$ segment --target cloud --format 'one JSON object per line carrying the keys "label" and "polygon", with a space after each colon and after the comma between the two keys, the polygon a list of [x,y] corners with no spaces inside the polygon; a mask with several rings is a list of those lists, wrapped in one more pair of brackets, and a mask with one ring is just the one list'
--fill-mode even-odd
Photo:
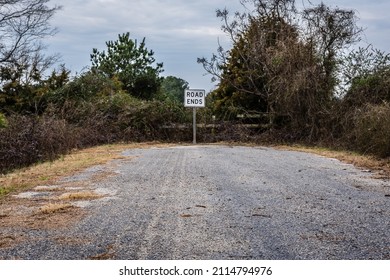
{"label": "cloud", "polygon": [[[106,41],[117,39],[118,34],[130,32],[132,39],[141,39],[145,37],[147,47],[154,50],[157,61],[164,63],[165,75],[175,75],[199,86],[210,87],[210,77],[203,77],[204,71],[196,62],[197,57],[210,56],[217,48],[219,38],[222,42],[226,41],[226,37],[220,29],[221,23],[216,17],[215,12],[218,8],[227,8],[232,12],[243,9],[239,0],[198,0],[194,1],[180,0],[69,0],[65,1],[55,0],[52,4],[63,5],[63,9],[57,13],[52,22],[59,29],[59,33],[48,41],[51,51],[62,54],[64,63],[74,71],[79,71],[85,66],[90,66],[89,56],[93,48],[104,49]],[[387,13],[390,9],[390,0],[374,0],[370,1],[362,0],[324,0],[325,3],[335,7],[355,9],[360,20],[359,25],[366,28],[366,40],[389,52],[389,40],[387,36],[389,29],[389,22]],[[310,0],[315,4],[319,4],[322,0]]]}
{"label": "cloud", "polygon": [[203,1],[190,2],[186,1],[164,1],[150,0],[146,1],[134,0],[130,1],[120,0],[106,0],[94,1],[88,0],[83,2],[72,0],[66,2],[63,11],[59,12],[57,23],[76,32],[90,31],[99,32],[99,30],[107,30],[116,31],[122,29],[129,29],[129,31],[138,32],[138,30],[144,31],[146,30],[152,33],[162,32],[166,33],[179,27],[189,29],[201,26],[208,26],[215,20],[214,12],[215,8],[210,8],[213,6],[207,5],[208,8],[200,5]]}
{"label": "cloud", "polygon": [[[176,75],[188,80],[192,79],[204,83],[210,79],[202,76],[204,71],[196,62],[197,57],[210,55],[217,47],[217,38],[225,36],[220,29],[220,22],[215,16],[216,9],[228,7],[235,11],[240,5],[238,0],[215,0],[211,1],[205,0],[192,1],[178,0],[85,0],[67,0],[63,5],[63,9],[57,13],[53,21],[53,25],[58,27],[59,33],[48,41],[51,50],[62,54],[64,63],[73,70],[78,72],[85,66],[90,65],[89,56],[93,48],[104,49],[106,41],[115,40],[119,34],[130,32],[132,39],[141,39],[145,37],[147,47],[154,50],[157,61],[165,63],[166,75]],[[192,70],[197,67],[197,74]]]}

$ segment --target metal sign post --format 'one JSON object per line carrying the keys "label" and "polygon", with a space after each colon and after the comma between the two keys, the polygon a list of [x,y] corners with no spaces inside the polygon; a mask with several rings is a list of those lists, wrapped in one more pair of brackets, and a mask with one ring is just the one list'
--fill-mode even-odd
{"label": "metal sign post", "polygon": [[192,107],[193,109],[193,144],[197,144],[196,137],[197,130],[196,115],[196,109],[199,108],[205,107],[205,90],[199,89],[189,89],[184,91],[184,106],[187,107]]}
{"label": "metal sign post", "polygon": [[197,126],[196,121],[196,107],[193,107],[193,144],[197,144],[196,139]]}

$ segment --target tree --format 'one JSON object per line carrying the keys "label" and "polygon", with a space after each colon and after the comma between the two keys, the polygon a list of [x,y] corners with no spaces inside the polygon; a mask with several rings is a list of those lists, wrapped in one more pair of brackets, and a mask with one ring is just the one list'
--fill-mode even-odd
{"label": "tree", "polygon": [[257,110],[268,114],[271,127],[278,116],[282,117],[287,116],[290,120],[289,124],[292,131],[300,131],[301,136],[313,138],[318,136],[330,111],[335,92],[339,63],[340,54],[344,48],[357,41],[361,30],[356,27],[356,18],[353,11],[329,8],[323,4],[299,12],[295,6],[295,0],[243,0],[244,4],[251,3],[254,7],[253,12],[235,13],[233,21],[229,17],[229,13],[226,9],[217,11],[217,15],[223,22],[222,29],[229,37],[233,46],[232,50],[226,51],[220,46],[210,60],[203,58],[198,59],[208,73],[212,74],[213,79],[221,81],[216,92],[219,98],[214,99],[216,104],[228,104],[224,107],[238,107],[244,110]]}
{"label": "tree", "polygon": [[[219,88],[215,92],[221,99],[214,101],[219,110],[224,107],[232,111],[236,107],[239,112],[252,111],[269,113],[269,122],[272,123],[276,113],[280,112],[282,101],[291,95],[286,90],[291,83],[292,77],[299,66],[295,58],[313,57],[312,53],[299,42],[299,31],[292,21],[292,14],[295,10],[294,1],[288,0],[273,1],[244,1],[245,3],[253,2],[256,8],[254,13],[236,13],[233,21],[229,21],[229,13],[226,9],[217,11],[217,15],[223,22],[222,30],[232,39],[233,47],[230,51],[226,51],[220,46],[217,54],[214,54],[210,61],[204,58],[197,60],[203,64],[204,68],[216,78],[220,80]],[[300,54],[305,51],[304,55]]]}
{"label": "tree", "polygon": [[106,41],[107,51],[99,51],[95,48],[91,54],[92,70],[103,74],[110,78],[116,77],[122,82],[124,89],[133,96],[145,99],[151,99],[155,93],[156,94],[160,86],[161,82],[159,75],[162,71],[163,63],[157,63],[154,67],[155,60],[153,51],[147,49],[145,43],[145,37],[138,46],[137,41],[130,38],[130,33],[126,33],[118,36],[118,41]]}
{"label": "tree", "polygon": [[[256,61],[250,59],[251,55],[250,47],[252,44],[251,29],[253,32],[254,26],[251,26],[248,31],[235,41],[233,48],[226,54],[226,63],[215,66],[212,66],[213,62],[206,66],[206,60],[202,61],[206,68],[210,66],[216,68],[220,82],[218,87],[212,94],[215,113],[221,117],[229,119],[234,119],[237,114],[256,112],[267,112],[267,103],[265,83],[266,77],[262,67],[258,67],[250,64]],[[257,67],[256,72],[251,67]]]}
{"label": "tree", "polygon": [[306,9],[302,12],[302,16],[304,23],[304,32],[307,41],[316,48],[318,55],[321,57],[324,74],[324,83],[325,89],[330,96],[334,93],[333,91],[338,82],[337,77],[341,61],[337,58],[340,58],[340,53],[346,48],[360,41],[360,35],[363,29],[357,26],[357,18],[354,10],[347,10],[338,8],[332,9],[323,3],[316,6]]}
{"label": "tree", "polygon": [[54,34],[55,30],[50,26],[49,21],[60,7],[58,6],[52,7],[48,7],[47,4],[50,0],[2,0],[0,3],[0,64],[2,65],[10,63],[14,64],[20,61],[42,49],[40,41],[43,37]]}
{"label": "tree", "polygon": [[370,74],[358,77],[354,79],[349,89],[343,99],[343,105],[346,105],[348,109],[353,110],[359,107],[369,104],[373,104],[380,105],[383,103],[390,103],[390,65],[386,68],[382,68]]}
{"label": "tree", "polygon": [[179,103],[184,104],[184,91],[189,88],[189,86],[188,82],[180,78],[172,76],[167,76],[169,77],[164,77],[162,82],[161,89],[163,97],[175,101]]}
{"label": "tree", "polygon": [[0,75],[2,82],[2,86],[0,89],[0,112],[11,114],[9,113],[30,114],[40,114],[45,111],[48,101],[53,92],[64,86],[69,80],[70,71],[66,69],[63,65],[57,70],[53,70],[47,78],[42,76],[41,67],[43,67],[39,61],[35,61],[32,66],[24,67],[24,65],[14,68],[1,68]]}
{"label": "tree", "polygon": [[46,6],[49,0],[4,0],[0,2],[0,102],[2,112],[26,112],[30,113],[42,111],[44,96],[46,92],[43,88],[44,79],[43,75],[57,60],[58,56],[44,56],[42,52],[44,48],[41,39],[47,36],[54,35],[55,29],[50,26],[49,21],[60,7],[59,6],[51,7]]}
{"label": "tree", "polygon": [[[350,102],[354,99],[359,99],[358,96],[354,96],[353,92],[356,87],[364,84],[364,80],[368,81],[375,76],[379,80],[378,85],[385,81],[383,80],[388,78],[390,63],[390,54],[374,48],[371,44],[365,47],[360,47],[352,51],[342,59],[341,71],[343,80],[341,95],[344,99],[348,99]],[[374,93],[378,87],[374,85],[371,98],[376,98]],[[359,103],[363,103],[368,100],[363,99],[359,101],[355,100]]]}

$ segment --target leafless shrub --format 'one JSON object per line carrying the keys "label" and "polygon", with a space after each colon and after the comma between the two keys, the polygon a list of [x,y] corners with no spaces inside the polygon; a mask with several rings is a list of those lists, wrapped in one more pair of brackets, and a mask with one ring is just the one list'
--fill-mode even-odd
{"label": "leafless shrub", "polygon": [[380,105],[369,104],[356,110],[353,120],[354,125],[352,129],[350,138],[354,140],[355,146],[354,148],[359,150],[361,152],[373,154],[380,157],[390,157],[390,121],[389,123],[390,115],[390,103],[384,103]]}
{"label": "leafless shrub", "polygon": [[76,129],[62,120],[58,120],[47,116],[38,117],[34,116],[29,116],[13,115],[8,118],[8,127],[0,129],[0,174],[11,169],[26,166],[41,161],[52,160],[59,156],[58,155],[66,153],[77,145],[77,140],[78,134]]}

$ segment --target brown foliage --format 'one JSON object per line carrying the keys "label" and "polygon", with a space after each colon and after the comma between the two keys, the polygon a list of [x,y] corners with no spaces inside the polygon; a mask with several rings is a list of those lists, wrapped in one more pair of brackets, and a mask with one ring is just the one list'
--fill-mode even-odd
{"label": "brown foliage", "polygon": [[354,149],[364,153],[373,154],[380,157],[390,157],[390,121],[389,123],[390,115],[390,103],[384,103],[379,105],[368,104],[355,110],[353,118],[353,125],[349,135],[350,138],[355,145]]}
{"label": "brown foliage", "polygon": [[29,165],[36,162],[56,159],[57,155],[66,153],[77,145],[78,130],[64,121],[45,116],[40,117],[30,116],[13,115],[8,118],[8,127],[0,129],[0,173],[17,167]]}
{"label": "brown foliage", "polygon": [[184,113],[175,105],[154,101],[134,101],[115,106],[111,103],[105,104],[94,102],[88,102],[81,104],[77,104],[67,101],[62,108],[50,108],[43,116],[12,115],[7,118],[8,126],[0,128],[0,173],[2,173],[39,162],[53,160],[59,156],[67,153],[73,149],[118,142],[131,142],[159,140],[164,141],[181,141],[186,138],[185,133],[176,132],[169,128],[171,124],[181,122]]}

